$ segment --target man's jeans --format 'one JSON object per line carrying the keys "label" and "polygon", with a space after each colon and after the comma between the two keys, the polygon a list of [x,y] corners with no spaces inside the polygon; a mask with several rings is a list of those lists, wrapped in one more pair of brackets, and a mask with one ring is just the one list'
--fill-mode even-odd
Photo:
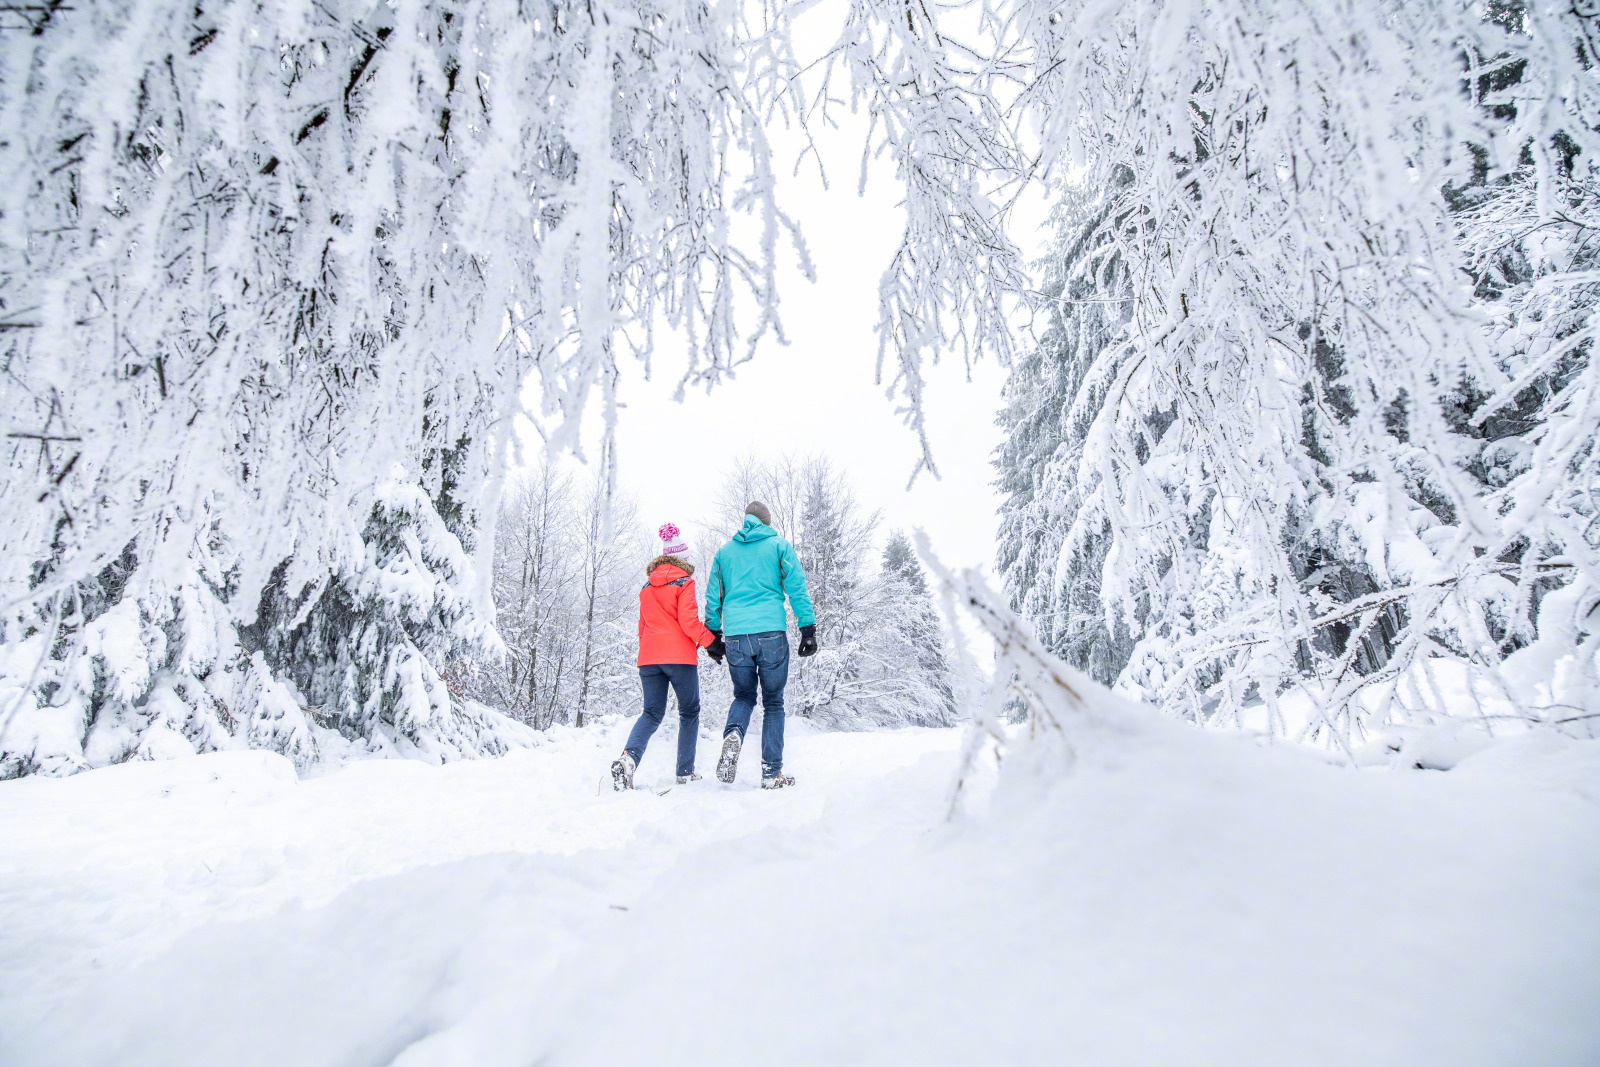
{"label": "man's jeans", "polygon": [[782,766],[784,727],[784,692],[789,666],[789,644],[784,630],[726,637],[727,658],[734,691],[734,698],[728,715],[726,732],[736,730],[743,741],[754,708],[759,684],[763,714],[762,745],[763,777],[772,777],[780,774]]}
{"label": "man's jeans", "polygon": [[665,711],[669,681],[677,697],[679,715],[677,775],[687,776],[693,773],[695,759],[700,709],[697,666],[693,664],[660,664],[639,667],[644,699],[643,713],[632,728],[625,750],[638,764],[650,739],[660,725]]}

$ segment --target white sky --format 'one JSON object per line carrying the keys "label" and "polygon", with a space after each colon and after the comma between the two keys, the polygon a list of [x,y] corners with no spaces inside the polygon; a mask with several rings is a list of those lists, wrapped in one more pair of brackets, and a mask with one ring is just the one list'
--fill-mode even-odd
{"label": "white sky", "polygon": [[[621,491],[636,498],[651,532],[668,520],[683,526],[712,517],[715,492],[734,460],[747,455],[768,458],[787,453],[825,455],[848,474],[862,506],[884,510],[885,527],[924,528],[947,564],[992,566],[999,499],[989,458],[1001,435],[994,423],[1004,371],[988,360],[975,364],[970,383],[958,354],[952,353],[927,372],[926,400],[929,434],[941,479],[922,473],[911,491],[905,487],[919,455],[914,434],[901,423],[883,389],[874,385],[878,279],[892,255],[904,222],[892,173],[879,173],[860,197],[855,189],[860,140],[840,134],[823,141],[833,187],[825,191],[813,167],[784,182],[782,202],[800,224],[817,270],[816,284],[806,282],[789,251],[780,274],[781,310],[790,345],[765,342],[731,382],[672,401],[684,361],[669,342],[658,342],[654,380],[646,382],[639,364],[625,359],[619,393],[618,466]],[[529,460],[537,455],[538,437],[530,432],[524,436]],[[584,439],[596,440],[599,420],[591,414]]]}

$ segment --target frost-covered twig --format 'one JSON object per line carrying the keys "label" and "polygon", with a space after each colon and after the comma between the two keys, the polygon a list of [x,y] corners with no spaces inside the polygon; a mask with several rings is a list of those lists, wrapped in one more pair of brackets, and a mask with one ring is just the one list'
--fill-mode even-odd
{"label": "frost-covered twig", "polygon": [[[925,532],[917,530],[915,536],[918,552],[936,581],[958,649],[968,701],[978,698],[952,794],[950,811],[955,812],[979,751],[988,740],[1003,746],[1006,738],[1002,713],[1009,693],[1019,691],[1029,705],[1031,730],[1052,735],[1066,764],[1070,764],[1076,747],[1091,730],[1096,732],[1119,723],[1103,689],[1044,648],[1027,622],[1011,611],[974,568],[952,571],[935,556]],[[994,643],[995,659],[992,673],[985,679],[972,658],[970,646],[959,636],[961,617],[972,618]]]}

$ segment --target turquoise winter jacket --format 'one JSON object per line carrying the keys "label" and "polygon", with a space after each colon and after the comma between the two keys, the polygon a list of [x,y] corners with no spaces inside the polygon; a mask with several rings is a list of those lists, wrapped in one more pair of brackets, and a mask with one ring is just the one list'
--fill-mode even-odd
{"label": "turquoise winter jacket", "polygon": [[815,625],[815,617],[804,574],[791,544],[752,515],[746,515],[742,529],[716,553],[708,576],[704,617],[707,628],[730,636],[787,630],[784,600],[786,594],[799,626]]}

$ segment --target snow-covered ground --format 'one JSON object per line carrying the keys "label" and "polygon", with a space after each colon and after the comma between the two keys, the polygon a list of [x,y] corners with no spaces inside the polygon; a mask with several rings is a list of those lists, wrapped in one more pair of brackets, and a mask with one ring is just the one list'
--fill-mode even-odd
{"label": "snow-covered ground", "polygon": [[[1600,743],[1529,737],[1496,745],[1446,772],[1335,768],[1311,752],[1158,723],[1080,744],[1069,771],[1048,746],[1020,743],[953,821],[945,810],[960,738],[954,730],[820,734],[792,724],[787,764],[799,788],[762,794],[748,764],[732,789],[711,782],[617,796],[603,779],[626,722],[585,731],[555,729],[541,747],[497,760],[432,767],[400,760],[362,763],[300,781],[280,757],[245,751],[0,784],[0,1057],[9,1065],[458,1065],[960,1063],[1183,1064],[1600,1064]],[[662,731],[642,767],[641,784],[669,786],[671,733]]]}

